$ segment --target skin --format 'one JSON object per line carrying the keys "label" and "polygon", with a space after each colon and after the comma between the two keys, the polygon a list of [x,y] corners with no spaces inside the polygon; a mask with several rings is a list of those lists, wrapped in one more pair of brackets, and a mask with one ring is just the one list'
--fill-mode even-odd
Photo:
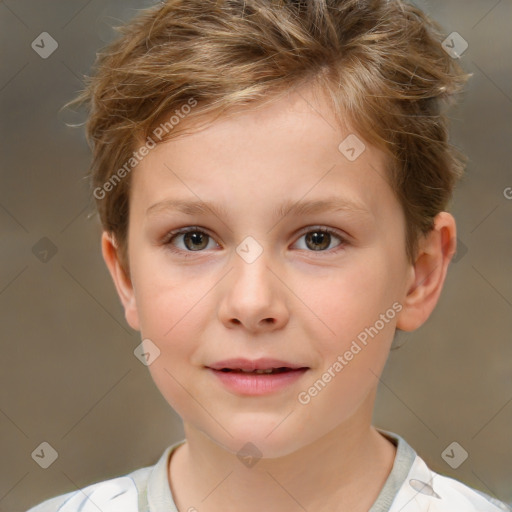
{"label": "skin", "polygon": [[[384,178],[384,154],[369,145],[355,161],[349,161],[337,148],[351,131],[338,128],[324,98],[307,87],[258,110],[249,110],[218,120],[206,128],[156,146],[137,167],[133,175],[128,238],[129,277],[123,272],[114,240],[104,231],[102,241],[103,255],[121,299],[129,325],[158,346],[161,355],[148,367],[160,392],[183,419],[186,441],[169,460],[169,483],[179,510],[208,512],[225,510],[252,511],[367,511],[375,501],[393,465],[396,447],[370,424],[376,391],[396,328],[412,331],[425,323],[439,299],[449,262],[455,251],[455,220],[445,211],[436,216],[434,230],[420,240],[419,251],[413,265],[406,258],[404,212]],[[230,357],[273,357],[311,368],[297,382],[277,393],[260,397],[238,395],[226,389],[204,366]],[[296,397],[319,379],[365,328],[372,325],[397,301],[403,308],[308,404],[301,404]],[[323,199],[330,195],[356,202],[360,209],[275,217],[272,212],[285,201]],[[219,217],[210,212],[192,215],[157,208],[147,215],[148,207],[170,198],[212,201],[227,210]],[[248,235],[254,238],[264,252],[249,265],[235,250]],[[250,468],[241,463],[236,453],[249,441],[261,451],[263,457]],[[167,246],[165,236],[172,230],[196,225],[206,237],[187,242],[178,234]],[[304,236],[317,228],[333,228],[344,240],[328,234],[325,245]]]}

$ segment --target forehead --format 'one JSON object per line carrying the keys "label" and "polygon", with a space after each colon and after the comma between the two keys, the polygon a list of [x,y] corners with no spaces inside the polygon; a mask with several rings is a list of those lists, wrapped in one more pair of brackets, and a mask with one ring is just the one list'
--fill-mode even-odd
{"label": "forehead", "polygon": [[[344,128],[339,125],[323,96],[312,89],[301,89],[264,106],[248,109],[221,117],[207,127],[157,145],[137,166],[132,177],[131,206],[145,212],[158,202],[177,199],[203,200],[222,205],[223,211],[251,204],[260,205],[272,203],[274,213],[277,204],[295,202],[301,199],[317,200],[323,197],[337,195],[342,199],[377,215],[395,199],[386,179],[384,154],[363,142],[363,138],[352,132],[348,123]],[[354,151],[346,153],[347,146],[354,146],[357,158],[353,159]]]}

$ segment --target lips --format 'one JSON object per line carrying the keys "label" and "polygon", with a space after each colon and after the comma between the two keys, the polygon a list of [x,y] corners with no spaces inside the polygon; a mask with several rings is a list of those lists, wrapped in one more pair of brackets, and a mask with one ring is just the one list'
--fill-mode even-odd
{"label": "lips", "polygon": [[223,360],[209,365],[208,368],[226,373],[243,373],[266,374],[273,374],[289,372],[295,370],[309,369],[307,367],[294,363],[276,359],[262,358],[255,360],[250,360],[242,358],[237,358],[235,359]]}
{"label": "lips", "polygon": [[266,358],[252,360],[237,358],[217,362],[205,367],[213,376],[216,382],[220,382],[228,391],[238,396],[260,396],[276,394],[297,385],[300,380],[310,368],[294,363],[281,360]]}

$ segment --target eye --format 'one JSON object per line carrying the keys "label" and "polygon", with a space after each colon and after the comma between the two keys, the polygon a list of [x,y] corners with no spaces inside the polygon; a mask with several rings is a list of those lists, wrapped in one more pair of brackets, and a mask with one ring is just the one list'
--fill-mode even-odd
{"label": "eye", "polygon": [[[163,242],[166,245],[174,252],[178,252],[182,251],[189,252],[199,252],[208,247],[208,239],[214,240],[206,232],[196,227],[190,227],[170,232],[165,238]],[[173,241],[181,237],[183,237],[184,248],[175,248],[176,245]]]}
{"label": "eye", "polygon": [[346,243],[346,239],[336,231],[329,228],[316,227],[307,229],[309,230],[303,233],[300,238],[305,237],[305,242],[306,248],[316,252],[326,252],[326,250],[331,244],[333,236],[341,242],[336,246],[332,252],[336,252],[342,248]]}
{"label": "eye", "polygon": [[[196,226],[192,226],[172,231],[166,235],[163,244],[168,247],[171,251],[182,254],[186,257],[190,256],[190,252],[201,252],[205,249],[209,249],[214,248],[216,244],[211,236],[202,229]],[[331,252],[336,252],[344,248],[347,243],[346,239],[339,233],[335,230],[323,227],[309,227],[307,231],[304,231],[299,240],[305,237],[305,247],[298,247],[303,250],[310,250],[307,252],[326,252],[332,242],[333,237],[340,241]],[[182,239],[182,247],[176,242]],[[213,243],[213,246],[209,246],[209,241]]]}

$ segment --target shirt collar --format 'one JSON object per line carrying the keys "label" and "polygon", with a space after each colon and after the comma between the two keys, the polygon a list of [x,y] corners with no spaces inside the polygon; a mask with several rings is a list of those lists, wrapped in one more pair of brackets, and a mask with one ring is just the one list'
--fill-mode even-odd
{"label": "shirt collar", "polygon": [[[380,429],[377,429],[382,435],[390,440],[397,448],[395,458],[392,469],[384,485],[369,512],[386,512],[389,508],[406,478],[416,457],[416,452],[402,437],[394,433]],[[168,471],[170,455],[187,440],[183,439],[166,448],[162,455],[150,473],[147,490],[148,512],[159,512],[164,510],[168,512],[178,512],[169,486]]]}

